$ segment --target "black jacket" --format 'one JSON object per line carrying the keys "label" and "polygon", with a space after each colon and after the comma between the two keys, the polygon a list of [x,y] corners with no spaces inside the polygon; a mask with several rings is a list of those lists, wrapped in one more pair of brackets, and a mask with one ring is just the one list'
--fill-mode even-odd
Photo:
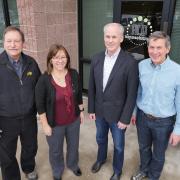
{"label": "black jacket", "polygon": [[97,117],[105,118],[109,122],[117,122],[119,121],[125,124],[129,124],[130,120],[135,104],[137,94],[138,84],[138,62],[131,56],[125,52],[121,49],[114,66],[109,77],[107,84],[103,92],[103,71],[105,55],[104,51],[94,56],[91,62],[90,77],[89,81],[88,102],[88,113],[95,113]]}
{"label": "black jacket", "polygon": [[[47,121],[48,119],[48,124],[52,127],[56,126],[55,121],[55,104],[56,94],[55,89],[51,82],[51,75],[44,73],[39,79],[35,90],[36,100],[36,104],[39,115],[40,114],[46,113]],[[72,82],[72,86],[74,99],[75,105],[75,112],[78,117],[80,113],[78,105],[82,104],[82,90],[79,79],[79,76],[76,70],[72,69],[69,70],[71,76]]]}
{"label": "black jacket", "polygon": [[23,65],[22,72],[23,72],[21,80],[18,76],[12,66],[8,58],[7,52],[6,54],[5,50],[0,56],[0,117],[15,118],[27,116],[34,117],[36,116],[37,112],[35,104],[35,86],[38,79],[40,75],[41,74],[38,66],[35,60],[31,57],[22,53]]}

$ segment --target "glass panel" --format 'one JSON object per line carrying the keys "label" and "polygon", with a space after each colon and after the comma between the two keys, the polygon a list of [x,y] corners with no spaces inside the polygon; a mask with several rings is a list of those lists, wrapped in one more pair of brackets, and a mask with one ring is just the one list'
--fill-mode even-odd
{"label": "glass panel", "polygon": [[179,49],[180,45],[180,0],[177,0],[176,3],[176,8],[174,18],[173,24],[173,28],[171,36],[171,46],[172,44],[171,50],[170,57],[177,62],[180,63],[180,53]]}
{"label": "glass panel", "polygon": [[122,11],[121,9],[122,14],[121,19],[121,24],[124,26],[125,30],[125,37],[124,41],[122,45],[123,48],[132,53],[133,56],[138,60],[144,59],[144,58],[148,57],[147,50],[147,38],[153,31],[160,30],[161,20],[162,16],[162,12],[163,2],[147,1],[131,1],[127,2],[122,2]]}
{"label": "glass panel", "polygon": [[111,22],[112,22],[113,18],[113,1],[111,0],[83,0],[83,8],[82,6],[83,14],[83,24],[82,22],[83,28],[83,58],[88,58],[92,56],[94,54],[103,49],[104,49],[103,36],[103,27],[106,23]]}
{"label": "glass panel", "polygon": [[3,49],[2,50],[3,45],[3,41],[2,40],[3,36],[3,32],[5,28],[5,23],[4,18],[2,5],[2,1],[0,1],[0,53],[1,53]]}
{"label": "glass panel", "polygon": [[13,25],[18,26],[19,24],[18,13],[17,9],[17,5],[16,0],[8,0],[9,15],[10,17],[10,24]]}
{"label": "glass panel", "polygon": [[90,68],[90,64],[84,63],[83,66],[83,89],[88,89],[88,81],[89,83],[88,79],[89,81]]}
{"label": "glass panel", "polygon": [[[83,58],[88,58],[89,60],[91,56],[105,48],[104,47],[103,32],[103,27],[105,24],[113,21],[113,0],[84,0],[82,1],[83,5],[82,9],[83,17],[82,27],[83,31],[82,37],[83,41]],[[83,89],[88,89],[89,73],[90,68],[90,64],[81,62],[83,63]]]}

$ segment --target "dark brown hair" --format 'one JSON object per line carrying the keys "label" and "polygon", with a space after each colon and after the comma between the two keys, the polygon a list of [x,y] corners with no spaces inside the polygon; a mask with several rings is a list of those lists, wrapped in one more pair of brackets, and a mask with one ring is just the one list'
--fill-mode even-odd
{"label": "dark brown hair", "polygon": [[3,35],[3,41],[5,37],[5,34],[11,31],[15,31],[19,33],[21,37],[23,44],[25,41],[24,33],[17,27],[13,26],[9,26],[4,30]]}
{"label": "dark brown hair", "polygon": [[66,68],[69,70],[70,68],[70,57],[68,52],[65,47],[59,44],[54,44],[50,47],[47,57],[47,73],[50,74],[51,74],[53,67],[53,66],[51,62],[52,58],[56,56],[56,55],[59,51],[63,51],[67,59],[67,63],[65,67]]}

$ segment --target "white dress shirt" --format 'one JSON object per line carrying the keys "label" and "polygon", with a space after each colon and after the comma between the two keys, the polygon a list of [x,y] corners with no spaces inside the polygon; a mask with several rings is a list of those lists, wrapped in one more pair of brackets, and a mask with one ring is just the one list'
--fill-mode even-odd
{"label": "white dress shirt", "polygon": [[104,64],[103,73],[103,91],[104,91],[108,81],[110,75],[115,63],[120,52],[120,46],[115,53],[113,55],[109,56],[107,51],[106,49],[105,56]]}

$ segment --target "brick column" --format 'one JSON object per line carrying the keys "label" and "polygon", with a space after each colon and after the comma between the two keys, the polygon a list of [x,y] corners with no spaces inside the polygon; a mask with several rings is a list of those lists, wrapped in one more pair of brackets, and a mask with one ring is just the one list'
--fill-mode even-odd
{"label": "brick column", "polygon": [[77,0],[17,0],[17,5],[19,17],[20,27],[25,34],[26,43],[25,44],[24,52],[32,56],[36,59],[39,64],[42,71],[46,70],[46,58],[48,50],[51,44],[56,43],[64,45],[67,49],[70,54],[71,58],[71,64],[74,68],[78,69],[78,33],[77,28],[78,24],[77,15]]}

